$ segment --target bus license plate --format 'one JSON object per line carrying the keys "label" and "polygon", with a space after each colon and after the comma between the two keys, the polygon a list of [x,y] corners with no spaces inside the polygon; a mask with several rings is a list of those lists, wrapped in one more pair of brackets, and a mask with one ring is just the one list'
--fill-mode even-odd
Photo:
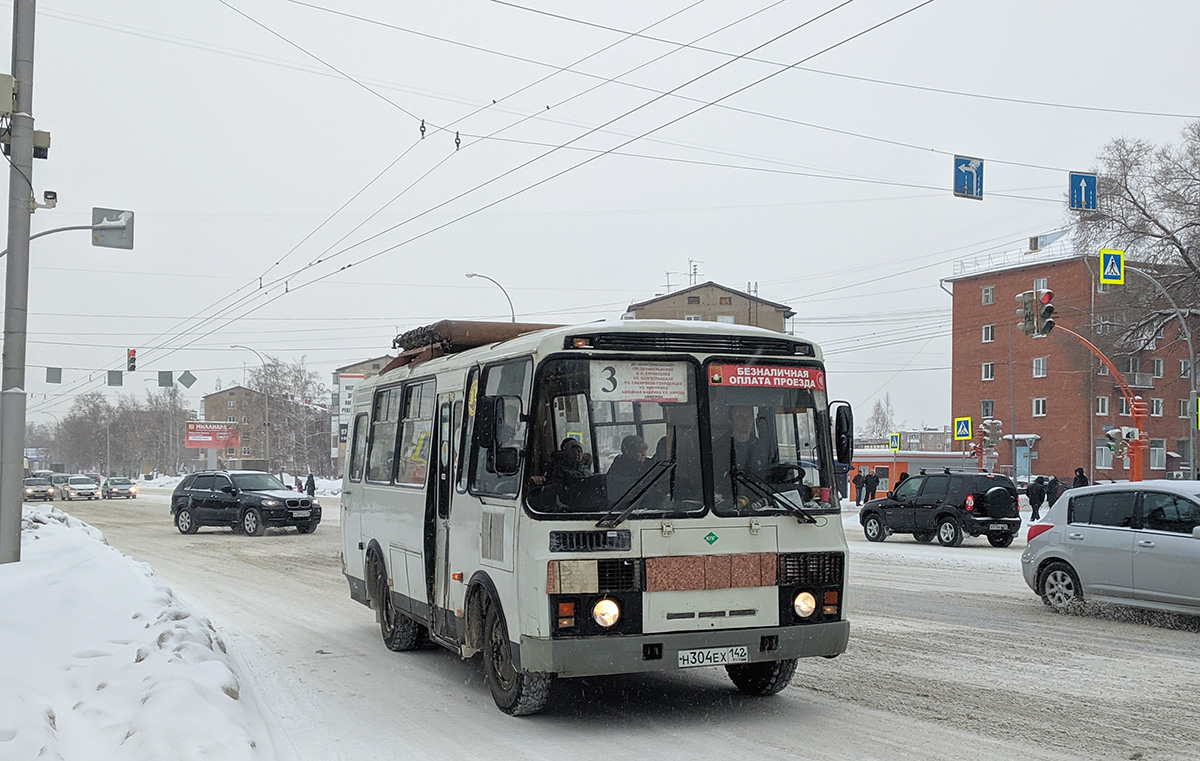
{"label": "bus license plate", "polygon": [[308,510],[296,510],[291,513],[292,517],[297,518],[303,518],[310,517],[312,511]]}
{"label": "bus license plate", "polygon": [[705,666],[715,666],[749,662],[748,650],[747,646],[732,646],[734,647],[690,650],[678,652],[678,668]]}

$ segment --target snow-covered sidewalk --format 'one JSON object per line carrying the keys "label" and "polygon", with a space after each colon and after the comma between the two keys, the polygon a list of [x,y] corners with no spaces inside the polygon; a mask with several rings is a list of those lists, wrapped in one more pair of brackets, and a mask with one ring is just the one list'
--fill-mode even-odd
{"label": "snow-covered sidewalk", "polygon": [[146,564],[137,562],[106,544],[101,532],[54,507],[26,505],[22,514],[22,562],[0,565],[0,758],[84,761],[187,759],[267,761],[276,757],[267,724],[244,688],[237,666],[209,621],[192,613]]}

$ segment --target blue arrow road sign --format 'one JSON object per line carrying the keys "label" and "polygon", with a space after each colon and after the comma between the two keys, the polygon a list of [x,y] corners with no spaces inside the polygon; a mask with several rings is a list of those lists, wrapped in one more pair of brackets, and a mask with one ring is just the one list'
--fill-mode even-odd
{"label": "blue arrow road sign", "polygon": [[1092,173],[1070,172],[1069,177],[1069,197],[1071,210],[1097,210],[1097,175]]}
{"label": "blue arrow road sign", "polygon": [[964,156],[954,156],[954,196],[983,200],[983,160]]}

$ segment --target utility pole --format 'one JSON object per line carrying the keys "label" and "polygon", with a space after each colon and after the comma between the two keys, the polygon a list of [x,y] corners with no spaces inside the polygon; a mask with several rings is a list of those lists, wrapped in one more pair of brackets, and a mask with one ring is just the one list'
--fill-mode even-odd
{"label": "utility pole", "polygon": [[8,250],[5,291],[3,359],[0,380],[0,563],[18,562],[20,558],[20,531],[23,496],[23,458],[26,404],[25,385],[26,337],[28,308],[29,252],[33,190],[33,114],[32,100],[34,37],[36,0],[13,0],[12,74],[15,81],[15,96],[10,123],[10,180],[8,226]]}

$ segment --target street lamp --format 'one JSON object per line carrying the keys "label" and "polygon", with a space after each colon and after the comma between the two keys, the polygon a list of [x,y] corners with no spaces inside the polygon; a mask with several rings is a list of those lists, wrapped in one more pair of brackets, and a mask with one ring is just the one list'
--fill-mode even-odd
{"label": "street lamp", "polygon": [[506,298],[510,307],[511,320],[514,324],[516,322],[515,313],[511,299],[507,292],[501,284],[489,276],[477,273],[466,273],[466,277],[469,278],[479,277],[487,280],[498,286]]}
{"label": "street lamp", "polygon": [[269,473],[271,470],[269,456],[270,432],[269,423],[269,386],[267,376],[267,364],[261,354],[257,351],[250,347],[242,345],[232,345],[231,348],[239,348],[248,350],[252,352],[259,358],[264,370],[263,379],[264,407],[264,458],[267,467],[265,468]]}

